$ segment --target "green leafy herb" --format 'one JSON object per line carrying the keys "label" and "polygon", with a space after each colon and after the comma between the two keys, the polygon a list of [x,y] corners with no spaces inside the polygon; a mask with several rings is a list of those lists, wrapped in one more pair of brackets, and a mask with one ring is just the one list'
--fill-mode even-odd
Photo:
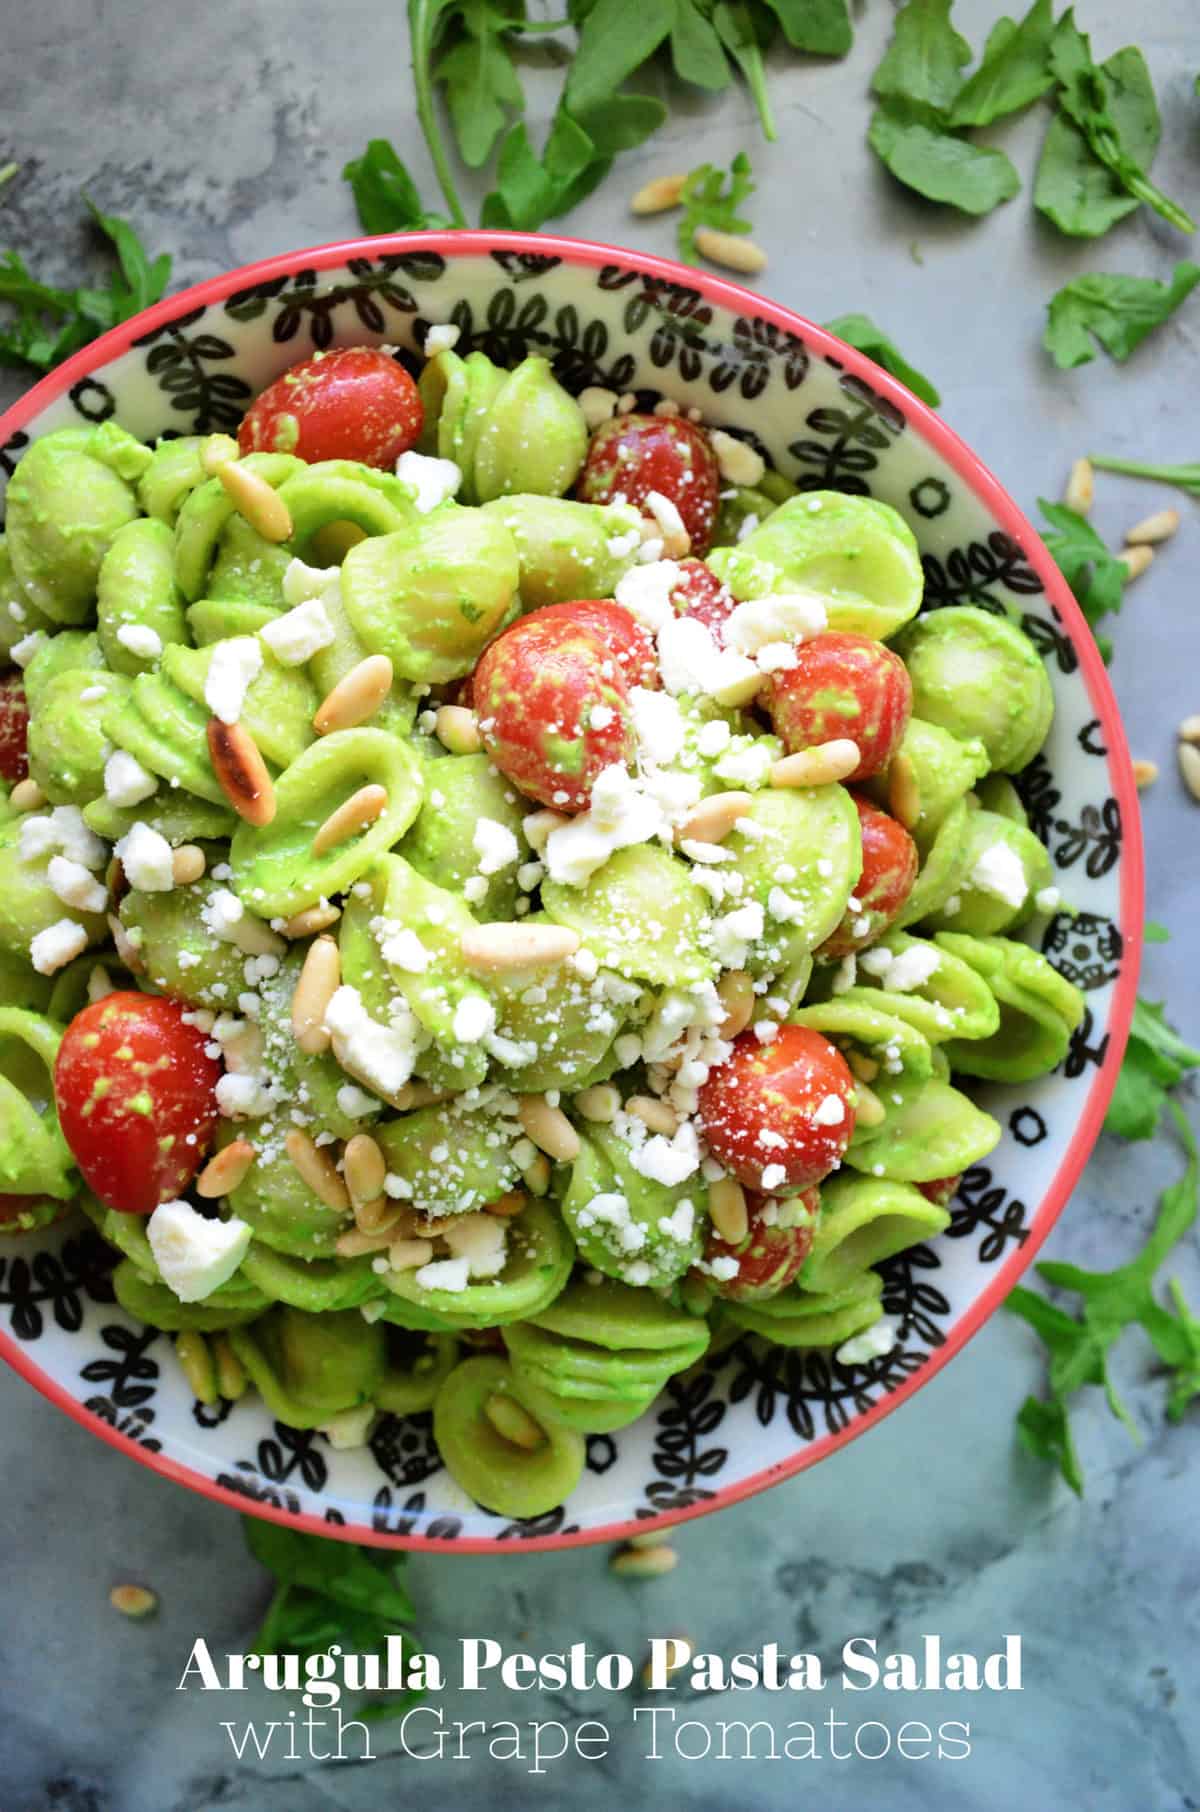
{"label": "green leafy herb", "polygon": [[[298,1654],[302,1659],[326,1651],[332,1643],[340,1643],[344,1653],[384,1654],[387,1635],[401,1635],[411,1655],[422,1651],[411,1629],[415,1609],[402,1583],[404,1556],[384,1557],[354,1545],[306,1534],[249,1516],[242,1521],[249,1551],[276,1577],[276,1588],[253,1648],[257,1654]],[[420,1695],[406,1693],[359,1704],[354,1715],[381,1718],[400,1716]]]}
{"label": "green leafy herb", "polygon": [[1105,1129],[1132,1141],[1150,1138],[1157,1132],[1169,1091],[1176,1087],[1188,1070],[1200,1065],[1200,1051],[1194,1049],[1166,1022],[1162,1005],[1139,999],[1135,1006],[1128,1045],[1105,1121]]}
{"label": "green leafy herb", "polygon": [[760,35],[761,22],[769,16],[741,0],[720,0],[713,10],[713,21],[720,43],[739,68],[755,102],[764,136],[770,142],[778,137],[767,85],[763,54],[764,44],[770,40],[770,29]]}
{"label": "green leafy herb", "polygon": [[351,185],[360,221],[366,233],[377,234],[449,226],[449,222],[444,215],[426,210],[408,170],[389,141],[385,139],[371,139],[362,156],[346,164],[341,174]]}
{"label": "green leafy herb", "polygon": [[787,41],[792,48],[804,54],[841,57],[849,51],[853,42],[853,30],[845,0],[765,0],[766,4],[779,21]]}
{"label": "green leafy herb", "polygon": [[867,140],[897,180],[931,200],[951,205],[973,216],[983,215],[1018,193],[1021,184],[1010,159],[999,149],[979,146],[944,129],[938,114],[920,103],[891,99],[880,103],[871,120]]}
{"label": "green leafy herb", "polygon": [[481,217],[483,226],[535,231],[544,221],[567,212],[590,194],[611,168],[612,154],[603,152],[586,130],[561,108],[551,126],[541,159],[534,151],[523,123],[513,126],[502,142],[496,173],[496,189],[485,198]]}
{"label": "green leafy herb", "polygon": [[37,281],[16,252],[0,252],[0,304],[7,305],[10,314],[0,329],[0,363],[47,371],[97,337],[160,299],[170,278],[171,258],[165,254],[150,260],[132,227],[122,218],[103,214],[85,197],[94,222],[110,243],[116,255],[116,268],[104,287],[65,290]]}
{"label": "green leafy herb", "polygon": [[[1094,633],[1099,622],[1106,614],[1120,611],[1127,574],[1126,568],[1085,518],[1065,505],[1042,499],[1038,504],[1050,530],[1042,534],[1047,548],[1056,562]],[[1105,637],[1096,636],[1105,660],[1109,658],[1112,648]]]}
{"label": "green leafy herb", "polygon": [[1053,88],[1055,78],[1050,63],[1050,51],[1055,28],[1051,0],[1035,0],[1028,13],[1019,23],[1005,16],[998,20],[987,40],[981,62],[955,97],[949,120],[952,127],[980,127],[1024,108]]}
{"label": "green leafy herb", "polygon": [[1146,920],[1143,930],[1143,941],[1147,944],[1164,944],[1170,941],[1170,934],[1167,928],[1158,922]]}
{"label": "green leafy herb", "polygon": [[433,71],[435,46],[446,15],[458,0],[408,0],[408,8],[414,89],[418,118],[453,227],[466,227],[467,221],[455,183],[436,110]]}
{"label": "green leafy herb", "polygon": [[1135,461],[1099,455],[1091,457],[1091,462],[1096,468],[1120,474],[1154,480],[1172,485],[1193,495],[1200,496],[1200,463],[1170,465]]}
{"label": "green leafy herb", "polygon": [[1169,284],[1146,278],[1094,272],[1073,279],[1055,294],[1049,304],[1043,343],[1060,369],[1074,368],[1094,359],[1091,335],[1118,361],[1126,360],[1138,345],[1176,310],[1200,280],[1200,265],[1181,261]]}
{"label": "green leafy herb", "polygon": [[940,402],[940,394],[929,379],[905,359],[893,341],[864,313],[842,315],[824,324],[827,330],[865,354],[894,375],[925,402],[935,408]]}
{"label": "green leafy herb", "polygon": [[1070,1487],[1082,1496],[1083,1478],[1069,1424],[1069,1399],[1086,1384],[1102,1385],[1111,1410],[1137,1437],[1133,1421],[1115,1392],[1108,1369],[1108,1354],[1125,1329],[1138,1323],[1149,1333],[1161,1357],[1178,1372],[1167,1410],[1176,1420],[1200,1384],[1197,1345],[1200,1327],[1189,1315],[1176,1288],[1174,1297],[1181,1312],[1178,1320],[1153,1299],[1153,1277],[1169,1252],[1195,1221],[1200,1200],[1200,1162],[1194,1137],[1182,1113],[1171,1103],[1172,1112],[1189,1160],[1183,1176],[1163,1192],[1154,1229],[1140,1254],[1129,1263],[1110,1272],[1090,1272],[1070,1264],[1048,1261],[1037,1264],[1038,1274],[1054,1288],[1071,1291],[1082,1299],[1082,1313],[1075,1318],[1030,1290],[1019,1287],[1010,1294],[1007,1306],[1033,1327],[1048,1349],[1049,1401],[1028,1397],[1017,1418],[1019,1438],[1030,1453],[1057,1464]]}
{"label": "green leafy herb", "polygon": [[917,102],[947,114],[961,85],[963,67],[971,61],[971,47],[950,24],[951,0],[908,0],[897,15],[890,44],[872,78],[871,89],[878,97]]}
{"label": "green leafy herb", "polygon": [[745,234],[751,231],[751,223],[737,212],[755,189],[749,160],[745,153],[738,153],[727,173],[710,164],[702,164],[691,171],[686,178],[680,198],[683,211],[677,230],[678,245],[681,257],[689,263],[697,263],[695,235],[699,228],[706,227],[732,234]]}
{"label": "green leafy herb", "polygon": [[438,38],[439,52],[433,65],[434,80],[442,86],[460,154],[470,167],[480,167],[486,162],[512,113],[523,111],[524,96],[511,55],[511,35],[525,26],[523,0],[461,0],[443,15],[443,29]]}

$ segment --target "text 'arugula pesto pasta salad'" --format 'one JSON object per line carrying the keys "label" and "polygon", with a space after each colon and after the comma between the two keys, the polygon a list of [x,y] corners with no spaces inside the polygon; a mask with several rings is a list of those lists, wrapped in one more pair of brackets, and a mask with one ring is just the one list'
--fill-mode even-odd
{"label": "text 'arugula pesto pasta salad'", "polygon": [[537,356],[508,373],[432,329],[418,386],[388,349],[333,350],[287,372],[255,402],[238,433],[140,443],[113,423],[51,432],[28,449],[9,485],[0,583],[0,892],[0,1231],[35,1230],[78,1203],[120,1255],[113,1287],[128,1313],[172,1334],[196,1395],[237,1397],[252,1385],[276,1419],[358,1445],[380,1412],[428,1412],[449,1473],[485,1508],[525,1517],[557,1505],[580,1478],[587,1435],[623,1427],[713,1344],[748,1335],[859,1360],[891,1348],[877,1263],[946,1227],[955,1182],[1001,1135],[959,1081],[1024,1081],[1055,1066],[1082,1014],[1078,992],[1013,932],[1060,901],[1010,778],[1040,750],[1052,718],[1052,688],[1035,649],[1008,619],[965,606],[918,617],[923,576],[914,535],[893,508],[865,497],[794,490],[751,446],[661,402],[651,413],[601,390],[571,398]]}

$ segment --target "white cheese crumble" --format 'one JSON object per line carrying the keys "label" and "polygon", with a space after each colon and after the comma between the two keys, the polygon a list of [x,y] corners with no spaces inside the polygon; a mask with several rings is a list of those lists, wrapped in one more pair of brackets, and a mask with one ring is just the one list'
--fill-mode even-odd
{"label": "white cheese crumble", "polygon": [[48,814],[29,814],[21,819],[18,840],[19,859],[24,863],[34,862],[57,850],[86,867],[95,870],[104,866],[108,858],[108,846],[84,824],[80,809],[75,806],[57,806]]}
{"label": "white cheese crumble", "polygon": [[898,1327],[895,1322],[885,1317],[863,1332],[848,1339],[834,1352],[837,1363],[847,1367],[868,1362],[877,1357],[882,1357],[893,1350],[898,1340]]}
{"label": "white cheese crumble", "polygon": [[358,1119],[378,1110],[382,1104],[376,1098],[353,1083],[347,1083],[338,1088],[336,1096],[337,1105],[340,1112],[350,1119]]}
{"label": "white cheese crumble", "polygon": [[547,870],[553,882],[581,886],[616,850],[670,834],[671,824],[659,802],[647,792],[645,784],[620,764],[612,764],[601,771],[592,788],[589,810],[550,832],[544,854]]}
{"label": "white cheese crumble", "polygon": [[725,645],[751,657],[772,644],[794,645],[824,631],[827,626],[827,614],[824,600],[815,592],[800,591],[770,595],[737,604],[724,624]]}
{"label": "white cheese crumble", "polygon": [[28,666],[39,649],[51,639],[43,630],[34,630],[11,646],[10,655],[15,664],[23,669]]}
{"label": "white cheese crumble", "polygon": [[131,887],[143,892],[166,892],[174,888],[173,855],[170,844],[161,834],[143,822],[139,821],[113,846]]}
{"label": "white cheese crumble", "polygon": [[679,1184],[695,1173],[700,1165],[700,1152],[696,1128],[688,1121],[684,1121],[670,1140],[661,1134],[654,1135],[639,1147],[631,1147],[630,1164],[640,1175],[669,1187]]}
{"label": "white cheese crumble", "polygon": [[331,591],[340,588],[340,568],[336,566],[325,568],[311,567],[298,558],[293,558],[285,569],[282,577],[281,586],[284,601],[290,606],[297,606],[310,599],[322,598]]}
{"label": "white cheese crumble", "polygon": [[668,559],[637,566],[619,580],[615,590],[615,599],[644,627],[654,634],[676,619],[671,594],[680,582],[681,574],[678,564]]}
{"label": "white cheese crumble", "polygon": [[497,820],[485,816],[477,819],[472,836],[473,847],[479,858],[478,868],[481,875],[488,876],[497,874],[516,863],[520,856],[520,847],[516,837],[508,827]]}
{"label": "white cheese crumble", "polygon": [[720,429],[712,432],[710,439],[721,476],[727,483],[742,487],[752,488],[758,485],[765,473],[765,463],[762,457],[752,446]]}
{"label": "white cheese crumble", "polygon": [[686,727],[679,707],[671,696],[661,691],[635,686],[630,690],[630,713],[641,759],[654,766],[667,766],[681,753],[685,741]]}
{"label": "white cheese crumble", "polygon": [[814,1111],[812,1117],[813,1123],[819,1126],[834,1126],[842,1124],[845,1119],[845,1106],[841,1097],[834,1093],[829,1093],[822,1100]]}
{"label": "white cheese crumble", "polygon": [[87,946],[88,939],[85,929],[75,921],[63,918],[36,934],[30,943],[30,960],[35,970],[42,975],[53,974],[82,953]]}
{"label": "white cheese crumble", "polygon": [[719,648],[708,626],[695,617],[673,617],[658,631],[658,650],[661,679],[668,693],[710,696],[720,703],[735,704],[746,702],[760,684],[762,676],[754,663],[736,651]]}
{"label": "white cheese crumble", "polygon": [[453,1017],[453,1035],[459,1043],[476,1044],[494,1032],[497,1021],[496,1008],[485,998],[478,995],[468,995],[459,1001]]}
{"label": "white cheese crumble", "polygon": [[457,1294],[467,1289],[469,1278],[469,1266],[466,1257],[452,1259],[434,1260],[415,1270],[414,1281],[424,1289],[444,1291]]}
{"label": "white cheese crumble", "polygon": [[409,1081],[419,1049],[419,1028],[410,1011],[394,1011],[390,1024],[386,1025],[370,1017],[356,988],[344,985],[337,989],[326,1010],[325,1025],[332,1038],[334,1055],[342,1066],[385,1097],[395,1093]]}
{"label": "white cheese crumble", "polygon": [[909,948],[899,953],[894,953],[883,946],[877,946],[862,953],[857,960],[864,970],[878,979],[885,990],[899,993],[911,991],[923,985],[940,967],[942,954],[932,945],[915,942]]}
{"label": "white cheese crumble", "polygon": [[1062,899],[1062,894],[1056,886],[1051,885],[1040,889],[1035,896],[1035,906],[1039,913],[1053,913],[1060,906]]}
{"label": "white cheese crumble", "polygon": [[769,744],[756,739],[740,747],[730,749],[715,761],[713,772],[719,779],[753,791],[765,787],[776,758]]}
{"label": "white cheese crumble", "polygon": [[260,638],[284,666],[301,666],[320,650],[334,643],[336,632],[321,597],[310,597],[264,626],[259,632]]}
{"label": "white cheese crumble", "polygon": [[421,514],[429,513],[457,493],[462,481],[462,470],[453,460],[425,455],[409,450],[400,455],[395,466],[396,477],[413,488],[415,509]]}
{"label": "white cheese crumble", "polygon": [[417,933],[409,927],[396,926],[389,922],[374,920],[370,926],[379,938],[381,954],[388,964],[406,973],[419,974],[427,970],[432,959],[430,951],[425,947]]}
{"label": "white cheese crumble", "polygon": [[126,649],[140,659],[155,660],[161,655],[163,644],[160,636],[151,626],[138,624],[122,624],[116,631],[116,640]]}
{"label": "white cheese crumble", "polygon": [[204,686],[205,702],[214,715],[226,724],[235,724],[240,718],[248,688],[262,670],[263,658],[257,639],[251,636],[236,636],[217,642],[214,647]]}
{"label": "white cheese crumble", "polygon": [[431,326],[427,333],[424,344],[425,358],[431,359],[441,352],[453,350],[460,338],[461,330],[459,326],[453,323],[441,323]]}
{"label": "white cheese crumble", "polygon": [[48,867],[47,878],[51,889],[64,904],[84,912],[99,913],[105,910],[108,898],[107,890],[86,867],[70,858],[57,854],[51,857]]}
{"label": "white cheese crumble", "polygon": [[158,783],[157,777],[147,771],[134,757],[123,750],[118,750],[107,759],[104,769],[104,795],[112,805],[123,808],[132,807],[150,797],[157,791]]}
{"label": "white cheese crumble", "polygon": [[751,945],[763,936],[765,925],[764,908],[757,902],[749,902],[714,920],[711,929],[711,945],[713,954],[723,969],[741,969],[745,967]]}
{"label": "white cheese crumble", "polygon": [[202,1216],[186,1201],[176,1200],[158,1205],[146,1225],[147,1238],[163,1280],[182,1302],[202,1301],[230,1279],[246,1255],[251,1241],[251,1228],[243,1219],[211,1220]]}
{"label": "white cheese crumble", "polygon": [[970,872],[969,881],[972,886],[997,897],[1016,910],[1024,904],[1029,892],[1024,865],[1016,851],[1008,843],[996,842],[983,851]]}
{"label": "white cheese crumble", "polygon": [[501,1217],[485,1214],[468,1214],[446,1226],[443,1236],[454,1258],[465,1260],[472,1278],[496,1276],[504,1269],[507,1255],[507,1222]]}

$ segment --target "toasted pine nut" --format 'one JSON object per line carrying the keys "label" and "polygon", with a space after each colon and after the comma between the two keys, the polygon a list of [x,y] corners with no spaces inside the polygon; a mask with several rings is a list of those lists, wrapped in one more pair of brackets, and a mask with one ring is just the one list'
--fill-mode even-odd
{"label": "toasted pine nut", "polygon": [[1184,782],[1193,798],[1200,802],[1200,747],[1189,742],[1180,742],[1178,746],[1179,765]]}
{"label": "toasted pine nut", "polygon": [[361,1227],[360,1211],[383,1198],[385,1202],[384,1189],[387,1167],[382,1151],[370,1134],[360,1133],[354,1135],[346,1144],[344,1151],[343,1174],[358,1221]]}
{"label": "toasted pine nut", "polygon": [[582,941],[579,934],[567,928],[553,925],[532,925],[515,922],[501,922],[479,926],[464,934],[460,941],[461,954],[468,966],[480,972],[499,973],[558,964],[577,951]]}
{"label": "toasted pine nut", "polygon": [[572,1162],[580,1154],[580,1139],[561,1108],[552,1107],[542,1095],[525,1095],[518,1098],[518,1115],[523,1129],[529,1140],[555,1162]]}
{"label": "toasted pine nut", "polygon": [[404,1085],[389,1099],[400,1111],[409,1111],[425,1106],[438,1104],[450,1098],[454,1091],[436,1089],[424,1082],[411,1082]]}
{"label": "toasted pine nut", "polygon": [[612,1121],[621,1104],[621,1099],[618,1089],[612,1083],[594,1084],[573,1096],[573,1105],[584,1118],[593,1123],[607,1123]]}
{"label": "toasted pine nut", "polygon": [[228,1401],[237,1401],[244,1395],[248,1385],[247,1374],[224,1333],[214,1336],[211,1343],[213,1353],[218,1395]]}
{"label": "toasted pine nut", "polygon": [[593,430],[612,418],[615,413],[618,399],[617,393],[607,388],[596,386],[588,386],[579,394],[577,401],[584,417],[585,423],[589,430]]}
{"label": "toasted pine nut", "polygon": [[902,750],[893,757],[888,774],[888,805],[892,816],[909,831],[915,830],[919,820],[921,805],[919,788],[913,763]]}
{"label": "toasted pine nut", "polygon": [[674,501],[660,492],[652,490],[645,495],[644,503],[660,533],[664,558],[676,560],[685,558],[691,551],[691,537]]}
{"label": "toasted pine nut", "polygon": [[848,1065],[859,1081],[870,1082],[880,1073],[880,1065],[878,1061],[852,1047],[843,1052]]}
{"label": "toasted pine nut", "polygon": [[174,849],[172,860],[172,873],[174,882],[178,886],[189,885],[202,877],[206,868],[205,852],[195,845],[185,844]]}
{"label": "toasted pine nut", "polygon": [[350,1208],[349,1194],[327,1149],[316,1146],[312,1139],[297,1128],[286,1134],[285,1147],[288,1158],[309,1188],[328,1207],[335,1211],[344,1212]]}
{"label": "toasted pine nut", "polygon": [[504,1440],[527,1451],[533,1451],[545,1445],[546,1437],[541,1427],[515,1398],[501,1391],[494,1391],[484,1403],[484,1415],[493,1428]]}
{"label": "toasted pine nut", "polygon": [[325,902],[303,910],[286,921],[282,928],[283,937],[293,941],[304,938],[327,929],[341,918],[341,908]]}
{"label": "toasted pine nut", "polygon": [[36,810],[47,803],[46,796],[37,782],[31,778],[27,777],[15,784],[9,796],[10,803],[15,810],[20,813]]}
{"label": "toasted pine nut", "polygon": [[635,215],[646,216],[669,210],[680,205],[686,174],[680,173],[661,176],[650,180],[637,190],[631,199],[631,210]]}
{"label": "toasted pine nut", "polygon": [[281,543],[289,539],[293,531],[292,519],[286,505],[271,486],[262,476],[236,461],[226,460],[219,465],[216,475],[240,514],[268,542]]}
{"label": "toasted pine nut", "polygon": [[1179,529],[1181,519],[1179,512],[1173,508],[1165,508],[1142,519],[1129,530],[1125,537],[1126,546],[1156,545],[1171,539]]}
{"label": "toasted pine nut", "polygon": [[465,706],[444,705],[437,710],[435,726],[435,736],[452,753],[462,755],[476,753],[483,747],[475,713]]}
{"label": "toasted pine nut", "polygon": [[215,433],[206,437],[200,449],[200,462],[202,470],[210,476],[218,475],[221,467],[239,458],[239,449],[237,441],[227,434]]}
{"label": "toasted pine nut", "polygon": [[707,260],[746,275],[759,274],[767,265],[767,254],[752,239],[704,227],[695,232],[695,247]]}
{"label": "toasted pine nut", "polygon": [[403,1238],[392,1242],[388,1250],[388,1266],[394,1271],[418,1269],[431,1261],[434,1255],[433,1244],[426,1238]]}
{"label": "toasted pine nut", "polygon": [[515,1188],[485,1205],[485,1212],[495,1217],[507,1219],[516,1217],[528,1207],[528,1196],[521,1190]]}
{"label": "toasted pine nut", "polygon": [[678,1562],[678,1552],[668,1545],[658,1544],[648,1548],[627,1547],[617,1551],[610,1559],[610,1570],[620,1576],[636,1579],[646,1579],[660,1576],[674,1569]]}
{"label": "toasted pine nut", "polygon": [[1178,727],[1177,734],[1180,740],[1190,743],[1200,743],[1200,714],[1192,714],[1183,720]]}
{"label": "toasted pine nut", "polygon": [[350,1258],[386,1251],[395,1241],[397,1236],[395,1227],[384,1226],[370,1232],[356,1226],[339,1235],[335,1244],[335,1251],[338,1256]]}
{"label": "toasted pine nut", "polygon": [[861,757],[857,743],[850,739],[838,738],[787,756],[774,764],[769,775],[773,787],[805,787],[816,786],[846,779],[859,765]]}
{"label": "toasted pine nut", "polygon": [[181,1331],[175,1338],[176,1355],[187,1382],[196,1400],[205,1405],[212,1405],[218,1396],[214,1364],[204,1335],[193,1329]]}
{"label": "toasted pine nut", "polygon": [[524,818],[522,826],[525,837],[534,853],[539,856],[543,854],[550,834],[572,822],[569,818],[547,808],[530,814]]}
{"label": "toasted pine nut", "polygon": [[856,1084],[855,1116],[858,1125],[869,1127],[882,1124],[886,1118],[886,1110],[879,1098],[860,1078]]}
{"label": "toasted pine nut", "polygon": [[197,1177],[194,1186],[198,1195],[208,1199],[223,1197],[233,1192],[244,1179],[255,1161],[256,1153],[254,1146],[246,1139],[235,1139],[212,1158]]}
{"label": "toasted pine nut", "polygon": [[667,1103],[654,1097],[641,1095],[631,1097],[625,1104],[626,1111],[645,1125],[651,1132],[671,1139],[678,1130],[680,1118]]}
{"label": "toasted pine nut", "polygon": [[539,1198],[544,1197],[548,1191],[551,1179],[551,1165],[545,1154],[539,1151],[531,1162],[522,1172],[522,1179],[531,1194]]}
{"label": "toasted pine nut", "polygon": [[734,970],[722,975],[717,985],[717,991],[725,1012],[725,1017],[719,1028],[719,1035],[724,1040],[731,1040],[737,1037],[749,1024],[753,1016],[756,999],[751,976],[745,971]]}
{"label": "toasted pine nut", "polygon": [[1131,582],[1144,573],[1153,562],[1155,556],[1152,548],[1145,544],[1124,547],[1117,558],[1126,570],[1127,582]]}
{"label": "toasted pine nut", "polygon": [[708,1211],[714,1227],[721,1238],[730,1245],[739,1245],[748,1235],[748,1215],[745,1195],[741,1185],[733,1177],[723,1177],[709,1184],[708,1191]]}
{"label": "toasted pine nut", "polygon": [[1156,782],[1159,776],[1158,764],[1151,760],[1143,759],[1135,759],[1132,764],[1135,784],[1139,791],[1148,788]]}
{"label": "toasted pine nut", "polygon": [[319,857],[366,829],[380,817],[388,807],[388,795],[386,789],[379,784],[370,784],[360,788],[329,816],[314,835],[311,852]]}
{"label": "toasted pine nut", "polygon": [[291,1024],[296,1043],[306,1054],[318,1054],[329,1049],[331,1038],[324,1024],[325,1015],[331,1001],[340,984],[340,955],[338,946],[332,938],[322,935],[315,939],[308,950],[293,993],[291,1005]]}
{"label": "toasted pine nut", "polygon": [[114,1586],[109,1595],[109,1601],[113,1608],[125,1616],[135,1620],[143,1619],[153,1614],[157,1609],[159,1601],[156,1594],[149,1589],[138,1585],[125,1583]]}
{"label": "toasted pine nut", "polygon": [[721,476],[727,483],[747,487],[757,486],[765,474],[765,462],[756,449],[744,441],[721,430],[715,430],[710,438]]}
{"label": "toasted pine nut", "polygon": [[215,716],[209,719],[207,730],[208,749],[215,776],[233,808],[247,822],[261,829],[273,820],[276,810],[274,787],[265,763],[248,730],[239,722],[230,726]]}
{"label": "toasted pine nut", "polygon": [[719,845],[733,829],[737,820],[749,812],[754,804],[752,795],[742,791],[728,791],[714,794],[701,800],[676,832],[676,842],[691,840]]}
{"label": "toasted pine nut", "polygon": [[1080,515],[1086,516],[1091,510],[1094,494],[1094,469],[1089,459],[1082,457],[1075,460],[1071,468],[1063,499],[1066,506]]}
{"label": "toasted pine nut", "polygon": [[383,655],[372,655],[361,660],[337,682],[323,700],[313,718],[313,727],[318,735],[352,728],[367,721],[380,707],[388,696],[393,682],[393,668],[390,659]]}

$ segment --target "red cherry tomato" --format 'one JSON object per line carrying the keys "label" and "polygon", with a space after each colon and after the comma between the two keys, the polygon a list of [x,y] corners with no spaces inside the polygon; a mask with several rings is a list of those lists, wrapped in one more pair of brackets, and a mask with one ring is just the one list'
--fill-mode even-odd
{"label": "red cherry tomato", "polygon": [[473,693],[482,741],[495,764],[521,792],[556,810],[570,814],[587,810],[593,783],[605,767],[632,762],[635,752],[625,677],[610,648],[590,630],[568,616],[546,619],[545,610],[520,618],[484,651],[474,673]]}
{"label": "red cherry tomato", "polygon": [[947,1207],[955,1196],[963,1173],[959,1173],[945,1178],[932,1180],[915,1184],[919,1191],[932,1203],[940,1207]]}
{"label": "red cherry tomato", "polygon": [[423,427],[424,409],[412,377],[389,354],[379,349],[354,347],[321,352],[287,370],[258,397],[245,416],[237,433],[240,452],[288,452],[310,463],[334,459],[349,459],[390,470],[400,455],[414,446]]}
{"label": "red cherry tomato", "polygon": [[642,508],[650,492],[657,492],[674,503],[690,536],[693,554],[701,555],[709,551],[716,517],[720,479],[716,458],[706,433],[686,418],[633,414],[618,416],[601,425],[592,436],[584,468],[577,487],[580,498],[591,503],[608,503],[620,497]]}
{"label": "red cherry tomato", "polygon": [[0,779],[14,784],[28,776],[27,737],[29,717],[23,682],[19,675],[7,675],[0,682]]}
{"label": "red cherry tomato", "polygon": [[[33,1209],[39,1209],[51,1203],[53,1199],[45,1196],[25,1194],[0,1194],[0,1226],[17,1221],[25,1213]],[[55,1201],[53,1205],[61,1212],[65,1212],[69,1204]]]}
{"label": "red cherry tomato", "polygon": [[541,622],[564,621],[574,623],[588,630],[602,642],[619,665],[628,685],[652,689],[660,687],[657,653],[653,638],[624,607],[612,601],[594,600],[579,600],[547,606],[532,614]]}
{"label": "red cherry tomato", "polygon": [[767,1205],[763,1197],[752,1195],[748,1198],[748,1233],[740,1243],[732,1245],[710,1230],[705,1252],[706,1261],[728,1256],[738,1261],[738,1274],[730,1279],[709,1279],[718,1296],[739,1302],[761,1300],[777,1295],[795,1279],[807,1259],[814,1238],[819,1201],[817,1188],[811,1188],[775,1203],[773,1222],[769,1224],[762,1218]]}
{"label": "red cherry tomato", "polygon": [[736,1038],[730,1057],[714,1068],[699,1094],[698,1115],[709,1150],[744,1186],[762,1193],[795,1192],[818,1182],[839,1163],[854,1130],[854,1078],[840,1052],[818,1032],[806,1027],[783,1025],[773,1041],[763,1046],[751,1031]]}
{"label": "red cherry tomato", "polygon": [[723,643],[724,624],[736,606],[734,597],[717,576],[701,560],[689,558],[680,562],[680,578],[671,593],[672,605],[679,614],[696,618],[710,630],[719,646]]}
{"label": "red cherry tomato", "polygon": [[102,1202],[118,1211],[148,1215],[163,1201],[177,1198],[200,1168],[219,1119],[215,1091],[220,1065],[205,1053],[205,1034],[183,1021],[184,1006],[176,1000],[119,990],[82,1010],[66,1028],[55,1066],[55,1094],[62,1130],[85,1181]]}
{"label": "red cherry tomato", "polygon": [[912,712],[912,686],[905,664],[891,649],[865,635],[837,632],[819,635],[795,648],[796,667],[773,674],[762,701],[789,754],[838,738],[851,738],[859,747],[861,759],[848,781],[859,782],[887,767],[899,745]]}
{"label": "red cherry tomato", "polygon": [[916,844],[902,825],[857,794],[852,794],[859,816],[862,836],[863,868],[851,905],[837,928],[820,947],[818,954],[823,957],[842,957],[858,951],[878,940],[897,918],[915,883],[919,864]]}

